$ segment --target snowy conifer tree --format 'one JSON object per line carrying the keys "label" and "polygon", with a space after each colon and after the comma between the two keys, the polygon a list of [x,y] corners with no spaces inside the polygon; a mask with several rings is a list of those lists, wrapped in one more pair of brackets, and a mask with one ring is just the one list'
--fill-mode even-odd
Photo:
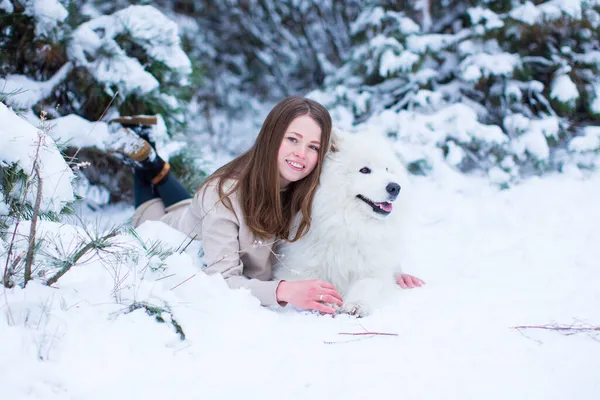
{"label": "snowy conifer tree", "polygon": [[364,9],[352,26],[353,42],[352,54],[341,69],[327,77],[325,89],[312,94],[329,106],[346,127],[366,123],[380,127],[389,135],[401,139],[398,148],[414,172],[424,173],[442,159],[463,171],[478,169],[488,171],[493,181],[504,184],[523,175],[561,168],[572,161],[582,168],[599,167],[598,129],[589,126],[598,116],[598,89],[600,21],[599,2],[554,0],[545,2],[441,1],[418,1],[387,5],[374,5]]}
{"label": "snowy conifer tree", "polygon": [[105,16],[92,7],[74,3],[67,9],[65,3],[55,0],[33,0],[22,2],[2,1],[0,9],[0,30],[4,33],[0,42],[0,90],[4,95],[6,103],[22,113],[33,125],[38,125],[40,112],[45,112],[53,126],[49,132],[62,146],[68,156],[77,155],[78,159],[92,161],[92,165],[85,172],[87,180],[115,199],[130,197],[131,175],[123,172],[121,159],[107,154],[111,139],[105,122],[95,122],[120,115],[147,114],[161,116],[155,137],[160,144],[168,141],[167,128],[171,136],[181,132],[186,122],[185,105],[192,95],[187,86],[192,64],[181,48],[177,25],[152,6],[131,6]]}
{"label": "snowy conifer tree", "polygon": [[[233,153],[239,153],[249,146],[271,105],[287,95],[303,94],[320,85],[326,75],[334,72],[350,49],[350,25],[359,13],[362,2],[355,0],[305,0],[262,0],[184,1],[162,0],[152,3],[180,25],[183,46],[202,76],[192,75],[194,96],[189,106],[189,116],[195,120],[189,127],[196,141]],[[111,13],[133,2],[121,0],[114,2],[96,1],[97,7],[104,13]]]}

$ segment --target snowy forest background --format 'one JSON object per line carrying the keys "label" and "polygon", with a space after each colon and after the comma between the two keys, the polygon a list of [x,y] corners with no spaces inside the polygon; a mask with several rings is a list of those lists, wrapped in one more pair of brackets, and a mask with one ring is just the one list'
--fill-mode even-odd
{"label": "snowy forest background", "polygon": [[[463,284],[462,297],[444,287],[429,298],[401,304],[418,324],[447,325],[447,339],[481,351],[480,333],[491,342],[484,352],[520,385],[522,398],[546,398],[539,393],[587,398],[599,386],[586,378],[598,365],[598,349],[576,342],[587,358],[562,365],[563,349],[571,355],[573,350],[554,341],[556,352],[543,355],[570,370],[537,370],[536,349],[498,335],[494,323],[517,324],[516,315],[541,323],[572,318],[575,308],[588,318],[599,297],[584,288],[597,280],[597,229],[598,211],[591,207],[600,164],[600,0],[499,1],[425,0],[404,1],[316,0],[128,1],[0,0],[0,266],[5,302],[2,307],[3,367],[19,362],[43,382],[33,388],[30,381],[0,367],[0,377],[11,377],[15,398],[90,398],[84,383],[66,378],[80,373],[71,366],[89,340],[129,341],[132,369],[149,363],[143,346],[165,345],[151,362],[164,363],[190,379],[185,365],[197,367],[199,354],[217,363],[223,353],[254,355],[244,341],[224,350],[221,337],[241,328],[257,343],[280,346],[281,354],[308,339],[292,332],[310,331],[309,338],[338,330],[334,322],[290,320],[281,324],[246,296],[225,293],[224,286],[196,273],[197,257],[184,258],[197,249],[177,233],[150,224],[138,232],[117,223],[125,219],[117,210],[132,213],[132,167],[113,149],[118,145],[106,122],[115,117],[136,114],[158,115],[159,123],[153,132],[159,152],[189,189],[193,191],[207,174],[251,145],[268,110],[285,95],[307,95],[328,107],[337,127],[351,131],[370,130],[384,133],[417,182],[427,220],[414,230],[415,249],[455,268],[424,271]],[[493,262],[496,249],[513,249],[495,257],[506,279],[501,282],[491,278],[494,268],[461,267],[466,254],[454,252],[469,245],[484,263]],[[449,318],[462,298],[473,307],[488,307],[468,338],[457,330],[473,321]],[[403,341],[415,340],[413,361],[441,379],[448,372],[416,359],[429,350],[416,328],[413,336],[405,331]],[[517,302],[530,287],[503,287],[511,277],[528,276],[540,306],[529,309]],[[141,376],[140,392],[121,392],[154,398],[167,386]],[[455,390],[456,397],[515,398],[511,390],[490,396],[481,382],[481,391]],[[211,399],[226,384],[215,376],[194,389]],[[391,398],[382,383],[378,397],[359,384],[343,398]],[[462,194],[436,192],[424,183],[441,175]],[[196,317],[196,304],[214,303],[218,294],[221,316]],[[274,394],[248,380],[229,387],[243,393],[250,386],[265,399]],[[87,356],[101,365],[113,365],[100,346]],[[432,309],[447,303],[432,320],[419,319],[419,306]],[[567,377],[564,393],[545,383],[555,374]],[[345,365],[346,354],[331,353],[323,365]],[[391,358],[390,348],[373,346],[363,353]],[[36,359],[57,361],[58,371],[35,366]],[[91,221],[107,209],[116,221]],[[312,375],[313,390],[332,384]],[[456,371],[470,370],[474,378],[484,370],[463,364]],[[254,321],[260,321],[276,333],[265,336]],[[535,384],[520,382],[517,370],[529,375]],[[103,304],[87,311],[70,309],[84,304]],[[364,371],[341,378],[362,382]],[[392,378],[374,367],[372,379]],[[515,356],[530,357],[513,371]],[[50,302],[56,287],[61,288],[61,301]],[[506,297],[505,311],[489,311]],[[471,287],[487,287],[489,297],[474,292]],[[449,353],[448,360],[463,360],[463,353]],[[166,324],[148,325],[147,314]],[[120,325],[105,321],[126,314]],[[564,276],[565,266],[573,263],[572,276]],[[302,387],[299,396],[318,393]],[[168,333],[157,330],[156,325],[169,325]],[[298,382],[280,379],[287,388]],[[99,389],[98,398],[114,395]],[[279,360],[273,360],[272,370],[277,374]],[[431,252],[431,243],[445,251]],[[392,326],[375,318],[385,330]],[[179,345],[181,338],[196,345]],[[147,335],[138,345],[141,329]],[[291,334],[289,341],[274,337]]]}
{"label": "snowy forest background", "polygon": [[117,157],[106,154],[110,140],[103,122],[119,115],[156,114],[162,116],[159,149],[170,158],[178,175],[193,189],[207,170],[215,152],[238,154],[250,145],[269,107],[287,94],[307,94],[329,107],[339,128],[357,130],[368,124],[403,144],[397,150],[413,174],[426,174],[442,162],[467,173],[487,173],[493,183],[508,186],[526,177],[573,166],[587,170],[598,167],[600,96],[599,2],[595,1],[340,1],[160,1],[156,2],[14,1],[3,0],[0,4],[2,38],[0,42],[0,95],[3,103],[38,127],[42,111],[53,128],[48,131],[68,160],[77,152],[77,160],[92,164],[79,172],[78,194],[99,204],[131,200],[131,176]]}

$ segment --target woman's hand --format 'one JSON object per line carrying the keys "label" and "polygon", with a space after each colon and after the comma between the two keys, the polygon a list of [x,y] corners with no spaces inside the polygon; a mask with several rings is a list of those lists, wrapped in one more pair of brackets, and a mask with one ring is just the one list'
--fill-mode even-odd
{"label": "woman's hand", "polygon": [[276,290],[277,302],[286,302],[300,308],[311,310],[316,310],[325,313],[333,314],[337,311],[324,303],[334,304],[340,307],[343,303],[341,297],[333,285],[327,282],[316,280],[306,280],[302,281],[281,281]]}
{"label": "woman's hand", "polygon": [[407,274],[400,274],[395,277],[397,283],[402,289],[420,287],[425,284],[426,284],[424,281],[414,276]]}

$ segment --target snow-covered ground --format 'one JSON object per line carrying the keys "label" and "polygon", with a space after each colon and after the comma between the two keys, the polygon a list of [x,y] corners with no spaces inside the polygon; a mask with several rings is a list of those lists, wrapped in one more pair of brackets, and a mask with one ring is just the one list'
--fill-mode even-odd
{"label": "snow-covered ground", "polygon": [[[53,289],[32,283],[25,289],[6,290],[0,297],[0,383],[4,399],[311,399],[596,399],[600,390],[600,335],[579,334],[568,336],[552,331],[510,329],[514,325],[589,324],[600,326],[600,207],[600,175],[583,178],[573,173],[531,180],[503,192],[480,180],[448,174],[414,181],[414,211],[405,245],[408,250],[406,270],[428,281],[424,288],[400,291],[392,304],[361,320],[348,316],[327,317],[291,309],[265,309],[245,291],[230,291],[219,276],[209,277],[197,271],[192,250],[168,258],[166,272],[146,272],[145,279],[139,279],[141,264],[102,265],[95,259],[68,272]],[[158,323],[142,310],[121,314],[133,296],[153,303],[168,302],[187,339],[182,342],[170,325]],[[156,222],[140,227],[141,237],[161,237],[175,244],[183,238]],[[347,336],[339,333],[367,331],[398,334],[394,336]],[[129,215],[122,208],[103,216],[117,221]]]}

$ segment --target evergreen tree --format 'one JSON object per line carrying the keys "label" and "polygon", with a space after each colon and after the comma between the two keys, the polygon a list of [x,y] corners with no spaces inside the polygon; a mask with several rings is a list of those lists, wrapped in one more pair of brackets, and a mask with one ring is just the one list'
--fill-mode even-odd
{"label": "evergreen tree", "polygon": [[312,94],[327,104],[347,127],[367,123],[383,128],[388,135],[403,139],[398,148],[414,172],[424,173],[442,159],[463,171],[486,170],[497,183],[506,184],[524,175],[562,168],[572,162],[583,168],[597,168],[600,134],[596,128],[588,127],[598,116],[598,75],[600,47],[600,7],[597,1],[572,2],[556,0],[536,3],[512,1],[425,1],[380,3],[364,9],[352,26],[352,52],[342,68],[327,77],[324,89]]}
{"label": "evergreen tree", "polygon": [[[106,152],[110,139],[104,123],[94,125],[87,123],[122,115],[143,114],[160,116],[162,120],[156,135],[167,141],[167,132],[172,136],[184,133],[186,124],[186,104],[192,98],[188,78],[192,71],[191,61],[181,48],[177,25],[152,6],[130,6],[105,16],[91,7],[82,7],[84,2],[72,2],[67,6],[58,0],[31,0],[27,1],[3,1],[0,5],[0,73],[0,91],[5,94],[7,104],[20,111],[35,125],[39,124],[39,114],[45,112],[55,125],[50,134],[59,141],[75,135],[74,140],[62,146],[68,158],[76,154],[79,160],[91,162],[91,167],[83,171],[91,184],[102,186],[115,200],[131,198],[131,174],[122,173],[124,161]],[[87,132],[73,132],[79,130],[87,128]]]}

